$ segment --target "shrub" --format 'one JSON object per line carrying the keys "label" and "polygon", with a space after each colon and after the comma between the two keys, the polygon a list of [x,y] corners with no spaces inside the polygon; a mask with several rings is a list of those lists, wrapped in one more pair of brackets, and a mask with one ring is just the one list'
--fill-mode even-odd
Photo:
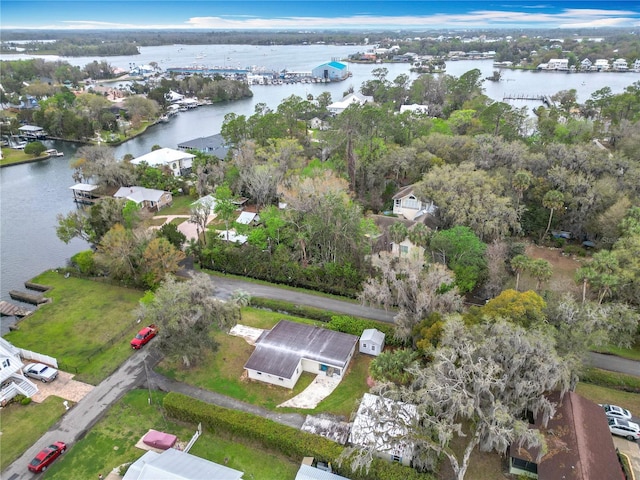
{"label": "shrub", "polygon": [[250,304],[257,308],[262,308],[291,315],[324,322],[327,324],[336,313],[308,306],[295,304],[282,300],[253,297],[252,296]]}
{"label": "shrub", "polygon": [[570,255],[575,255],[580,257],[584,257],[588,254],[587,253],[583,247],[576,245],[566,245],[563,249],[563,253]]}
{"label": "shrub", "polygon": [[394,325],[373,320],[357,318],[344,315],[337,315],[332,317],[327,327],[333,330],[358,336],[361,336],[364,330],[374,328],[385,334],[385,344],[390,346],[399,347],[404,346],[405,343],[395,338]]}
{"label": "shrub", "polygon": [[20,404],[25,406],[30,404],[32,401],[33,400],[29,397],[25,397],[20,400]]}
{"label": "shrub", "polygon": [[46,148],[41,142],[37,141],[33,142],[31,142],[26,145],[24,149],[24,153],[29,155],[38,156],[42,154],[46,149]]}
{"label": "shrub", "polygon": [[611,372],[595,368],[587,368],[580,378],[581,382],[589,383],[603,387],[635,393],[640,393],[640,378],[634,376],[622,374],[622,373]]}
{"label": "shrub", "polygon": [[94,259],[94,253],[91,249],[79,252],[71,257],[71,263],[76,266],[81,273],[85,275],[93,275],[96,271],[96,267]]}
{"label": "shrub", "polygon": [[[163,399],[163,405],[168,415],[180,421],[196,424],[201,422],[203,427],[236,438],[240,437],[250,442],[255,442],[270,450],[274,450],[296,461],[306,456],[311,456],[320,461],[330,462],[336,467],[336,461],[343,450],[342,446],[328,439],[251,414],[212,405],[176,392],[171,392]],[[367,473],[363,471],[351,472],[345,461],[338,469],[338,474],[347,475],[353,480],[434,480],[430,475],[420,474],[414,470],[396,463],[391,463],[376,459]]]}

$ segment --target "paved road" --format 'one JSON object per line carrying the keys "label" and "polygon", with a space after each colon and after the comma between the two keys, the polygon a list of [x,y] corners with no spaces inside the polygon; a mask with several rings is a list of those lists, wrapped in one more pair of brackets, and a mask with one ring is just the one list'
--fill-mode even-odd
{"label": "paved road", "polygon": [[611,355],[597,353],[591,352],[589,359],[590,363],[593,367],[640,377],[640,362]]}

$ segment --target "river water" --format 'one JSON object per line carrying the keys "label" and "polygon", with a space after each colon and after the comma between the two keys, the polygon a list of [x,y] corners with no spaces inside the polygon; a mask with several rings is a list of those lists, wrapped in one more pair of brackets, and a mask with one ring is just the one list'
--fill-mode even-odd
{"label": "river water", "polygon": [[[48,148],[55,148],[66,153],[64,157],[52,158],[45,161],[0,169],[0,299],[9,300],[9,290],[24,290],[23,282],[48,269],[64,266],[72,255],[89,247],[84,241],[74,240],[67,246],[57,238],[55,232],[57,214],[64,214],[76,208],[69,187],[74,184],[70,165],[78,146],[69,142],[47,141]],[[153,145],[176,148],[179,143],[195,138],[219,133],[225,115],[231,112],[250,116],[259,102],[275,109],[284,98],[294,94],[305,98],[309,93],[315,97],[325,91],[330,92],[333,100],[338,100],[350,86],[357,91],[363,82],[372,78],[371,70],[383,66],[389,70],[388,78],[392,80],[400,74],[408,73],[409,64],[366,65],[362,64],[348,64],[353,76],[343,82],[330,84],[297,84],[277,86],[252,86],[253,98],[207,106],[181,113],[168,123],[153,126],[143,135],[114,148],[116,157],[121,158],[128,153],[139,156],[150,151]],[[229,46],[182,46],[142,47],[141,55],[129,57],[89,58],[65,58],[70,64],[82,66],[95,60],[105,60],[113,66],[125,68],[155,61],[163,68],[200,64],[210,66],[263,66],[267,69],[309,71],[319,64],[365,49],[364,47],[319,45],[266,47],[237,45]],[[577,89],[579,101],[583,102],[596,90],[608,85],[615,94],[640,79],[639,73],[568,74],[503,70],[503,81],[484,83],[485,92],[490,98],[501,101],[505,95],[518,93],[549,94],[572,88]],[[457,77],[474,68],[480,69],[484,78],[493,72],[492,61],[458,61],[447,63],[447,73]],[[3,317],[0,334],[4,334],[16,319]],[[22,56],[6,56],[2,59],[34,58]],[[522,106],[527,102],[514,101],[513,105]]]}

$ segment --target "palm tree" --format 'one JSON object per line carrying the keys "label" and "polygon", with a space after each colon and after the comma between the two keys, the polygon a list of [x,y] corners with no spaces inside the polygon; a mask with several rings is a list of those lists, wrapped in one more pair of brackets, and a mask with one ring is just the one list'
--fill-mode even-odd
{"label": "palm tree", "polygon": [[544,196],[542,202],[544,207],[550,209],[550,214],[547,227],[541,239],[540,238],[541,242],[546,237],[549,231],[551,224],[554,212],[557,209],[561,209],[564,205],[564,194],[557,190],[549,190]]}
{"label": "palm tree", "polygon": [[519,286],[520,274],[527,269],[530,263],[531,263],[531,259],[525,255],[516,255],[511,261],[511,268],[515,271],[516,275],[516,281],[515,290],[518,291]]}
{"label": "palm tree", "polygon": [[397,221],[389,228],[389,232],[392,242],[398,245],[398,256],[401,257],[400,243],[406,239],[408,235],[408,230],[404,223]]}
{"label": "palm tree", "polygon": [[523,196],[524,192],[528,189],[531,184],[532,180],[532,176],[530,172],[526,170],[518,170],[515,174],[512,180],[512,185],[514,189],[517,193],[517,202],[516,206],[518,206]]}
{"label": "palm tree", "polygon": [[240,322],[242,317],[241,309],[249,305],[251,301],[251,294],[244,290],[239,289],[234,291],[231,296],[231,301],[238,307],[239,317]]}
{"label": "palm tree", "polygon": [[540,289],[542,283],[550,279],[553,273],[551,265],[548,261],[541,259],[537,259],[530,262],[528,266],[528,269],[533,277],[537,279],[536,290]]}

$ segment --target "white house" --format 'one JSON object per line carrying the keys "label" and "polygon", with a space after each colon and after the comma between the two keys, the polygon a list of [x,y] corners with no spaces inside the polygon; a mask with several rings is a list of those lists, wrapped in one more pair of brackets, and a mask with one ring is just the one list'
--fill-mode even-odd
{"label": "white house", "polygon": [[205,480],[241,480],[244,473],[230,468],[173,448],[170,448],[159,453],[150,450],[137,460],[131,464],[122,480]]}
{"label": "white house", "polygon": [[359,352],[367,354],[377,356],[384,350],[385,334],[377,329],[365,329],[362,333],[359,342]]}
{"label": "white house", "polygon": [[38,392],[37,386],[23,375],[22,370],[24,366],[21,359],[21,350],[0,336],[0,406],[4,405],[10,400],[19,394],[25,395],[27,397],[31,397]]}
{"label": "white house", "polygon": [[588,70],[591,68],[592,64],[591,60],[588,58],[586,58],[582,60],[580,65],[582,70]]}
{"label": "white house", "polygon": [[258,214],[254,212],[251,212],[243,211],[235,221],[237,223],[247,225],[253,224],[257,224],[260,220],[260,218]]}
{"label": "white house", "polygon": [[171,192],[137,186],[132,186],[128,187],[120,187],[117,192],[113,195],[116,198],[124,198],[150,210],[158,211],[162,208],[171,204],[172,202],[172,196]]}
{"label": "white house", "polygon": [[367,103],[373,103],[374,100],[372,96],[367,96],[356,92],[349,94],[344,97],[340,101],[330,104],[327,108],[331,114],[337,115],[343,112],[347,108],[353,104],[361,105],[365,105]]}
{"label": "white house", "polygon": [[437,211],[437,207],[431,202],[424,201],[415,196],[413,184],[403,188],[393,196],[394,205],[393,206],[393,213],[396,215],[401,216],[409,220],[415,220],[424,215],[429,214],[433,214]]}
{"label": "white house", "polygon": [[592,67],[593,70],[600,71],[606,71],[610,69],[609,61],[605,59],[597,59]]}
{"label": "white house", "polygon": [[152,167],[159,168],[169,168],[176,177],[190,173],[192,165],[192,161],[195,155],[187,152],[166,148],[161,148],[136,158],[131,161],[132,164],[137,165],[144,163]]}
{"label": "white house", "polygon": [[614,61],[612,65],[613,70],[620,71],[628,71],[629,69],[628,63],[627,63],[626,59],[620,58]]}
{"label": "white house", "polygon": [[353,422],[349,438],[350,445],[372,448],[377,456],[386,460],[398,462],[406,466],[410,466],[414,451],[414,444],[411,440],[406,438],[414,423],[418,421],[417,409],[415,405],[395,401],[365,392]]}
{"label": "white house", "polygon": [[547,70],[568,70],[569,68],[568,61],[569,63],[568,59],[550,59],[547,64]]}
{"label": "white house", "polygon": [[309,465],[302,464],[299,469],[294,480],[349,480],[348,478],[335,474],[331,472],[324,471]]}
{"label": "white house", "polygon": [[303,371],[335,377],[343,377],[354,354],[358,340],[356,336],[314,326],[297,323],[285,320],[281,320],[273,329],[263,334],[256,343],[256,348],[244,366],[247,371],[249,378],[289,388],[293,388]]}

